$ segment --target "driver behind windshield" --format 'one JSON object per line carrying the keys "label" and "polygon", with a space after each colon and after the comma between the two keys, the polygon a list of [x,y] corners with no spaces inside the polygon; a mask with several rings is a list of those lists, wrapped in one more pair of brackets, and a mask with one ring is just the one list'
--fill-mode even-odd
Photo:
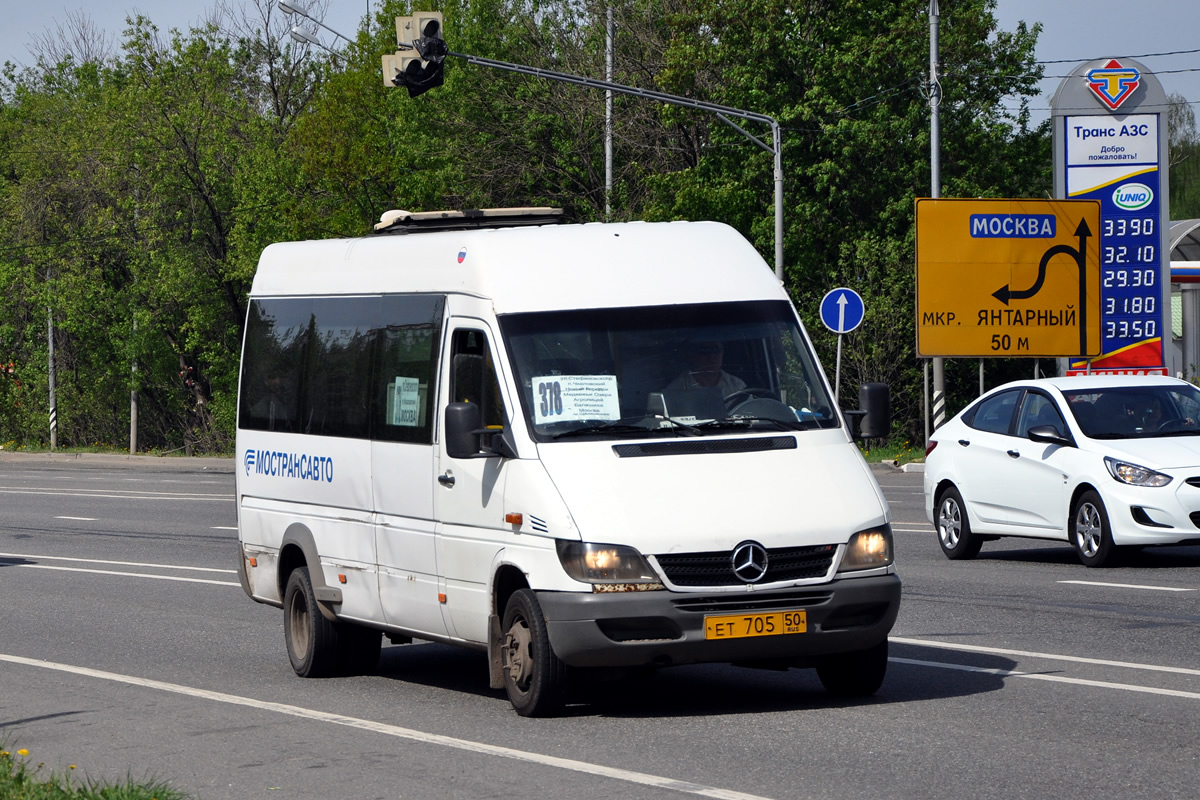
{"label": "driver behind windshield", "polygon": [[718,388],[722,397],[728,397],[746,388],[747,384],[738,377],[727,372],[723,368],[724,347],[720,341],[710,340],[689,341],[686,355],[688,368],[664,388],[667,393],[684,390]]}
{"label": "driver behind windshield", "polygon": [[1156,431],[1170,428],[1195,427],[1195,422],[1191,417],[1181,418],[1174,416],[1164,418],[1163,406],[1160,398],[1156,396],[1150,396],[1141,411],[1141,426],[1144,431]]}

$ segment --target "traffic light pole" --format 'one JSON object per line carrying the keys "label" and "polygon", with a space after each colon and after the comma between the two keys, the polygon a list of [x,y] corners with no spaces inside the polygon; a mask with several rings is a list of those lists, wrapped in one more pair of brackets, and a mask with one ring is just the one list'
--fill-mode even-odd
{"label": "traffic light pole", "polygon": [[[775,254],[775,275],[781,282],[784,278],[783,267],[783,179],[781,129],[778,121],[771,117],[726,106],[590,78],[449,51],[447,55],[462,59],[469,63],[516,73],[639,97],[678,106],[714,113],[724,122],[774,156]],[[772,144],[768,145],[733,121],[730,117],[769,124],[772,134]]]}

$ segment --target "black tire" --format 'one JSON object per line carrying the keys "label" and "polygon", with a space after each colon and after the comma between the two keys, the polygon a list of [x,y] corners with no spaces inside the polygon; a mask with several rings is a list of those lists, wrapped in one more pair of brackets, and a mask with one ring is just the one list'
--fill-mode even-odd
{"label": "black tire", "polygon": [[502,628],[504,639],[502,650],[502,670],[505,689],[512,705],[519,715],[528,717],[551,716],[559,712],[565,704],[568,668],[554,653],[550,645],[544,618],[536,597],[530,589],[520,589],[509,598],[503,615]]}
{"label": "black tire", "polygon": [[831,694],[841,697],[863,697],[873,695],[881,686],[886,673],[888,660],[888,641],[885,639],[879,643],[865,650],[846,653],[826,657],[817,666],[817,674],[824,688]]}
{"label": "black tire", "polygon": [[379,662],[382,646],[382,634],[379,630],[348,623],[338,623],[342,655],[342,674],[349,676],[370,675],[376,672]]}
{"label": "black tire", "polygon": [[1096,491],[1088,490],[1081,495],[1072,508],[1070,522],[1070,540],[1081,563],[1085,566],[1095,568],[1112,565],[1117,561],[1118,552],[1113,542],[1107,511],[1102,500]]}
{"label": "black tire", "polygon": [[309,678],[322,678],[337,674],[341,670],[343,661],[339,646],[338,627],[324,617],[317,605],[308,569],[302,566],[290,574],[284,596],[284,626],[285,640],[291,665],[298,676]]}
{"label": "black tire", "polygon": [[958,490],[951,485],[938,498],[936,506],[935,521],[939,544],[944,555],[950,560],[964,560],[971,559],[978,555],[984,541],[972,532],[963,500]]}

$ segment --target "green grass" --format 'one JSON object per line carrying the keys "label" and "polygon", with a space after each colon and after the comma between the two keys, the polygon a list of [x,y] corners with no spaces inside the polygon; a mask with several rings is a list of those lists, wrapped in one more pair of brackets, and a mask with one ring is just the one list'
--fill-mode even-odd
{"label": "green grass", "polygon": [[896,441],[877,447],[873,446],[869,447],[864,442],[860,442],[859,446],[863,453],[865,459],[869,462],[894,461],[898,465],[914,462],[923,462],[925,454],[923,446],[919,443],[914,443],[907,441]]}
{"label": "green grass", "polygon": [[32,764],[28,750],[22,748],[12,751],[0,745],[0,799],[5,800],[189,800],[187,795],[158,782],[135,782],[131,777],[122,783],[103,784],[78,778],[75,774],[76,766],[70,764],[64,774],[45,773],[43,763]]}

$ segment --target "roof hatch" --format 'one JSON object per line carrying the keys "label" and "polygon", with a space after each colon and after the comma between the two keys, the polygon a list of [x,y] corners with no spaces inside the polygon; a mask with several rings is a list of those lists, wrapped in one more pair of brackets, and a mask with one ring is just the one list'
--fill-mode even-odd
{"label": "roof hatch", "polygon": [[506,208],[411,212],[404,210],[389,210],[382,214],[379,223],[374,225],[374,233],[410,233],[424,231],[435,231],[526,226],[556,224],[564,221],[562,208],[546,207],[511,207]]}

